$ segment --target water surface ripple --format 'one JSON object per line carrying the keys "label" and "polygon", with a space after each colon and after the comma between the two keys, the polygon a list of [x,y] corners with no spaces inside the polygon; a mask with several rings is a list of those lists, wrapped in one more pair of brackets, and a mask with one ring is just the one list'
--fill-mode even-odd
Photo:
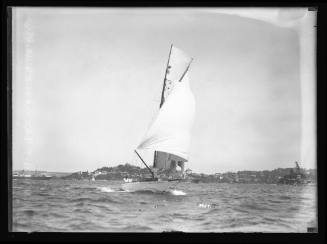
{"label": "water surface ripple", "polygon": [[80,232],[88,231],[95,232],[152,232],[173,231],[196,232],[306,232],[308,227],[315,227],[316,213],[316,186],[299,186],[256,184],[180,183],[174,191],[162,194],[147,192],[133,193],[121,191],[120,186],[121,182],[113,181],[102,181],[36,180],[13,180],[13,231],[33,232],[31,231]]}

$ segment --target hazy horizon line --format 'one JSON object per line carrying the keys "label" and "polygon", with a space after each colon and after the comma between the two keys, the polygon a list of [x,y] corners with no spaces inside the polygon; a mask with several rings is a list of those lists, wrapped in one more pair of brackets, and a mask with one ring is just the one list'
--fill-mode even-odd
{"label": "hazy horizon line", "polygon": [[[141,168],[145,168],[147,167],[142,167],[135,165],[127,163],[123,163],[125,164],[118,164],[114,166],[103,166],[94,170],[83,170],[65,171],[55,171],[51,170],[35,169],[34,170],[28,169],[12,169],[12,171],[38,171],[47,172],[62,173],[66,173],[85,172],[93,172],[97,170],[105,167],[112,168],[119,167],[117,166],[124,165],[129,164],[129,165]],[[259,169],[253,170],[255,169],[250,169],[232,170],[223,171],[219,172],[209,173],[193,171],[192,169],[188,168],[185,170],[189,169],[192,170],[193,173],[206,174],[226,173],[230,172],[249,171],[272,171],[278,169],[288,169],[295,168],[295,166],[293,167],[283,167],[285,168],[280,167],[271,169]],[[317,168],[305,168],[301,167],[301,169],[306,170],[317,170]]]}

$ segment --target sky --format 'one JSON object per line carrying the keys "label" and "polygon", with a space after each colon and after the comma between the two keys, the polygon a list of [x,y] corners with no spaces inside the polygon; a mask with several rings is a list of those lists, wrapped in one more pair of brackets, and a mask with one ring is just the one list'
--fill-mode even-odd
{"label": "sky", "polygon": [[[143,167],[134,152],[158,110],[169,49],[172,43],[194,58],[189,71],[190,85],[196,101],[196,112],[192,135],[189,161],[186,166],[196,172],[210,173],[243,170],[269,170],[281,167],[293,167],[296,160],[305,168],[315,168],[314,101],[314,46],[312,17],[306,22],[307,11],[302,9],[287,12],[276,9],[254,9],[256,15],[248,8],[238,12],[232,9],[161,8],[157,9],[127,8],[28,8],[20,7],[13,10],[13,170],[22,169],[68,172],[84,170],[92,171],[103,166],[115,166],[121,163],[128,163]],[[148,163],[152,165],[153,156],[144,152],[143,156]]]}

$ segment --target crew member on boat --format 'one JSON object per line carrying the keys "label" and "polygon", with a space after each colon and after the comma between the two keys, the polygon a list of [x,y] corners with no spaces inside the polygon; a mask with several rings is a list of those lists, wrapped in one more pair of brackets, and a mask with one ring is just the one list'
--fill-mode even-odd
{"label": "crew member on boat", "polygon": [[[167,169],[157,169],[155,172],[156,177],[160,178],[161,180],[176,179],[180,179],[184,178],[184,162],[180,161],[176,162],[175,160],[171,160],[170,165],[171,166]],[[177,170],[177,166],[178,166],[182,169],[181,170]]]}

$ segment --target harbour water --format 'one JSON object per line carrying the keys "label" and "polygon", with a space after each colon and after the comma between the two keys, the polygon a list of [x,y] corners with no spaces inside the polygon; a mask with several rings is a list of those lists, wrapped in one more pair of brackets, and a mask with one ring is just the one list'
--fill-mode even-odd
{"label": "harbour water", "polygon": [[316,227],[316,185],[299,186],[258,184],[187,183],[179,183],[175,189],[165,193],[137,192],[125,192],[120,190],[120,181],[81,181],[59,180],[28,180],[20,179],[13,181],[13,231],[24,232],[152,232],[174,231],[195,232],[271,232],[275,233],[286,232],[307,232],[307,227]]}

